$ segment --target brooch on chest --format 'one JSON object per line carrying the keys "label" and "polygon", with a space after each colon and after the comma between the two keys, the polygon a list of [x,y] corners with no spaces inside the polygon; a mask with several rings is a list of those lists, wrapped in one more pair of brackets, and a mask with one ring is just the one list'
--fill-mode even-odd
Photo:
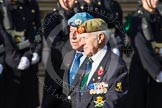
{"label": "brooch on chest", "polygon": [[105,101],[104,98],[104,94],[106,94],[108,89],[108,83],[104,82],[100,82],[98,83],[93,83],[89,85],[89,89],[90,89],[89,93],[93,95],[100,95],[98,96],[97,96],[94,102],[95,106],[93,107],[103,107]]}

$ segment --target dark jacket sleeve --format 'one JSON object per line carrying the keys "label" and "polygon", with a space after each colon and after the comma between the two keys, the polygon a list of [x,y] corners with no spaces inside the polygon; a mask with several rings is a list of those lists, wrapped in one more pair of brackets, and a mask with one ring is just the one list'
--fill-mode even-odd
{"label": "dark jacket sleeve", "polygon": [[111,5],[112,9],[113,10],[115,15],[117,16],[119,21],[121,22],[119,23],[122,23],[123,17],[123,13],[120,5],[117,1],[113,0]]}
{"label": "dark jacket sleeve", "polygon": [[2,35],[4,40],[4,44],[6,53],[5,60],[8,65],[9,66],[14,69],[16,69],[20,60],[21,56],[18,50],[17,50],[15,45],[11,38],[11,36],[7,33],[0,27],[0,31]]}
{"label": "dark jacket sleeve", "polygon": [[2,47],[4,48],[0,49],[1,50],[0,53],[0,64],[3,65],[5,64],[5,49],[2,49],[5,48],[4,45],[4,40],[2,34],[0,32],[0,46],[4,46]]}
{"label": "dark jacket sleeve", "polygon": [[34,52],[35,52],[41,55],[42,50],[43,46],[43,35],[41,29],[42,25],[41,27],[41,22],[40,18],[41,20],[40,16],[40,12],[38,4],[36,1],[37,0],[34,0],[30,1],[34,3],[32,3],[33,5],[32,6],[35,10],[35,15],[33,20],[34,20],[36,24],[34,25],[36,25],[36,29],[34,43],[35,41],[36,46],[34,50]]}
{"label": "dark jacket sleeve", "polygon": [[154,78],[152,79],[156,79],[157,75],[161,72],[159,71],[162,71],[162,67],[159,60],[158,59],[157,55],[153,52],[156,52],[153,50],[150,42],[147,42],[141,33],[138,33],[136,37],[135,38],[135,45],[139,54],[141,61],[145,70],[149,72],[148,73]]}
{"label": "dark jacket sleeve", "polygon": [[124,62],[122,61],[124,60],[119,59],[119,63],[118,64],[115,72],[110,81],[107,83],[109,83],[108,87],[109,85],[108,93],[106,95],[106,102],[104,104],[104,108],[124,108],[125,103],[127,94],[128,92],[128,71]]}
{"label": "dark jacket sleeve", "polygon": [[46,40],[48,37],[48,36],[50,33],[59,23],[60,22],[58,13],[53,11],[50,11],[46,16],[44,19],[43,23],[43,27],[42,28],[43,34]]}
{"label": "dark jacket sleeve", "polygon": [[135,49],[135,54],[136,52],[138,56],[139,54],[140,60],[145,70],[151,75],[153,79],[156,79],[156,77],[160,72],[162,69],[162,67],[159,60],[157,55],[156,55],[154,50],[153,49],[151,45],[151,42],[146,40],[141,32],[142,32],[141,27],[141,19],[138,17],[134,16],[131,22],[131,26],[132,25],[129,31],[128,30],[128,35],[129,35],[132,41],[133,45]]}

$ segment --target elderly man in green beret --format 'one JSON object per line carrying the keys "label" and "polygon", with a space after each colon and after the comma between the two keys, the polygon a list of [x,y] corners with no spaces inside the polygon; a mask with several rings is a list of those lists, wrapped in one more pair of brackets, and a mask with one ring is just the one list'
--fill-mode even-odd
{"label": "elderly man in green beret", "polygon": [[124,61],[118,56],[111,52],[110,47],[106,45],[109,39],[110,33],[110,32],[108,28],[107,29],[107,25],[102,19],[94,18],[96,19],[92,19],[88,20],[79,26],[77,30],[78,33],[81,38],[81,42],[80,43],[83,47],[84,52],[89,58],[88,62],[87,60],[86,68],[84,69],[84,73],[82,73],[82,77],[79,83],[80,85],[80,91],[76,93],[76,102],[77,100],[76,108],[92,108],[96,107],[103,108],[124,108],[124,105],[128,90],[128,72]]}

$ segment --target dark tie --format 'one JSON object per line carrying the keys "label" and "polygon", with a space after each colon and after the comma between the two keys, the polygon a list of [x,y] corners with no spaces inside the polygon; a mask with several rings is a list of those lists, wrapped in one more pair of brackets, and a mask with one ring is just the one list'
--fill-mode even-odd
{"label": "dark tie", "polygon": [[85,87],[88,80],[89,74],[91,70],[93,61],[90,57],[87,63],[84,76],[81,83],[81,89],[82,91]]}
{"label": "dark tie", "polygon": [[78,71],[80,62],[80,58],[84,55],[81,53],[77,53],[76,52],[75,57],[72,67],[72,68],[69,74],[69,82],[71,86],[72,86],[74,79]]}

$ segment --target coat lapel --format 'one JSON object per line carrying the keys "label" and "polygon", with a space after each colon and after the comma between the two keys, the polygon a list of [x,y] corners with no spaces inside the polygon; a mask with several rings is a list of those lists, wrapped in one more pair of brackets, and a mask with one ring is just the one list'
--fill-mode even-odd
{"label": "coat lapel", "polygon": [[70,91],[69,84],[69,76],[68,78],[69,74],[69,71],[73,61],[75,55],[75,51],[73,50],[71,51],[65,55],[64,61],[63,62],[65,73],[64,71],[63,82],[63,92],[67,95],[68,95]]}
{"label": "coat lapel", "polygon": [[79,103],[80,99],[79,95],[80,85],[81,79],[83,75],[86,65],[88,61],[88,58],[86,58],[80,67],[76,76],[74,80],[74,85],[73,85],[71,90],[70,88],[70,91],[68,95],[69,97],[70,95],[73,101],[74,101],[72,105],[74,107],[76,107],[77,103]]}

